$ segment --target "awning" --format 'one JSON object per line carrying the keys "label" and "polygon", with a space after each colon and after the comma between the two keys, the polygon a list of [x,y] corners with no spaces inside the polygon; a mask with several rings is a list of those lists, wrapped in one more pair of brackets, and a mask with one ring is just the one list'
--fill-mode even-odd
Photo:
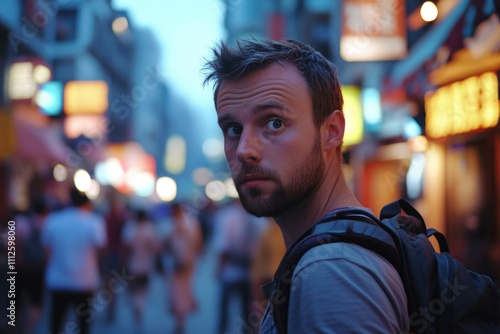
{"label": "awning", "polygon": [[71,164],[71,158],[74,153],[63,141],[55,129],[48,127],[44,127],[37,125],[18,117],[14,117],[15,141],[15,147],[14,156],[20,159],[42,163],[50,164],[59,163],[63,164],[67,166]]}

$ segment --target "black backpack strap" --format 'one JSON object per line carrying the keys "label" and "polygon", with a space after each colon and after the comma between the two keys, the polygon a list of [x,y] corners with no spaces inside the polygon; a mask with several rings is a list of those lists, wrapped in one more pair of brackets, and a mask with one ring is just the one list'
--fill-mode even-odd
{"label": "black backpack strap", "polygon": [[429,239],[433,235],[436,239],[438,243],[440,250],[441,253],[445,253],[443,252],[449,253],[449,247],[445,236],[440,232],[433,228],[428,228],[426,234]]}
{"label": "black backpack strap", "polygon": [[402,215],[398,217],[398,223],[405,226],[415,234],[423,233],[429,238],[433,236],[435,237],[438,243],[441,253],[445,252],[449,252],[449,247],[445,236],[440,232],[433,228],[427,228],[424,220],[420,213],[408,202],[403,199],[399,199],[388,204],[383,207],[380,214],[381,219],[389,219],[401,214],[402,211],[408,215],[407,217]]}
{"label": "black backpack strap", "polygon": [[287,333],[288,307],[293,272],[301,257],[309,250],[317,246],[334,242],[345,242],[357,244],[378,254],[386,258],[399,272],[400,261],[399,254],[393,239],[391,235],[379,225],[377,218],[363,210],[354,209],[345,211],[340,214],[327,215],[318,223],[313,226],[296,242],[288,249],[276,272],[274,281],[275,288],[270,299],[274,323],[279,334]]}
{"label": "black backpack strap", "polygon": [[380,218],[381,220],[390,218],[394,217],[402,212],[402,211],[411,216],[417,217],[420,221],[425,222],[423,218],[419,212],[408,202],[403,199],[399,199],[388,204],[383,207],[380,214]]}

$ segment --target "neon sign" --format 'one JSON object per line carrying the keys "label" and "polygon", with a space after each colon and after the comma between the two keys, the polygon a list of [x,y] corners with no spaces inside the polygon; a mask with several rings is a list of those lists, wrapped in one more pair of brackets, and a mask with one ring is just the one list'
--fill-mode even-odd
{"label": "neon sign", "polygon": [[426,134],[432,138],[440,138],[451,135],[470,132],[494,127],[498,124],[499,118],[498,75],[493,72],[486,72],[486,73],[468,78],[439,88],[433,92],[428,92],[425,96],[426,126]]}

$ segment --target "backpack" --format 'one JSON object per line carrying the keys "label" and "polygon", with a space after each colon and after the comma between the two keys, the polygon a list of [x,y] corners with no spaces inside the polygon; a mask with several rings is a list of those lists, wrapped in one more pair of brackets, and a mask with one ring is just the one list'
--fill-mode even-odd
{"label": "backpack", "polygon": [[[354,208],[328,214],[304,233],[287,251],[275,274],[275,288],[270,299],[274,323],[279,334],[287,332],[288,303],[293,271],[303,254],[313,247],[332,242],[343,242],[354,243],[379,254],[392,264],[400,275],[408,300],[408,311],[411,333],[500,333],[500,291],[490,277],[468,270],[459,262],[451,257],[445,236],[435,229],[427,228],[423,218],[412,205],[402,199],[386,205],[381,211],[380,220],[366,210]],[[436,238],[441,252],[436,252],[429,239],[432,235]]]}

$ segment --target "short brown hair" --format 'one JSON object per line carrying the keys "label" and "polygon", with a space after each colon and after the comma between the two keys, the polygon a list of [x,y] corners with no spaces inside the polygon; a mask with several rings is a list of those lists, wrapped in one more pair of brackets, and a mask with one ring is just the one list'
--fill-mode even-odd
{"label": "short brown hair", "polygon": [[265,39],[260,40],[254,39],[244,39],[239,41],[235,47],[231,47],[222,41],[212,49],[214,58],[207,61],[204,69],[209,72],[205,79],[204,84],[214,80],[214,101],[216,106],[219,89],[223,81],[241,78],[251,73],[264,68],[273,63],[289,63],[295,66],[305,79],[308,85],[312,99],[314,114],[314,121],[317,126],[321,125],[327,116],[336,110],[343,110],[343,98],[337,70],[334,64],[327,59],[320,53],[307,44],[291,39],[280,41]]}

